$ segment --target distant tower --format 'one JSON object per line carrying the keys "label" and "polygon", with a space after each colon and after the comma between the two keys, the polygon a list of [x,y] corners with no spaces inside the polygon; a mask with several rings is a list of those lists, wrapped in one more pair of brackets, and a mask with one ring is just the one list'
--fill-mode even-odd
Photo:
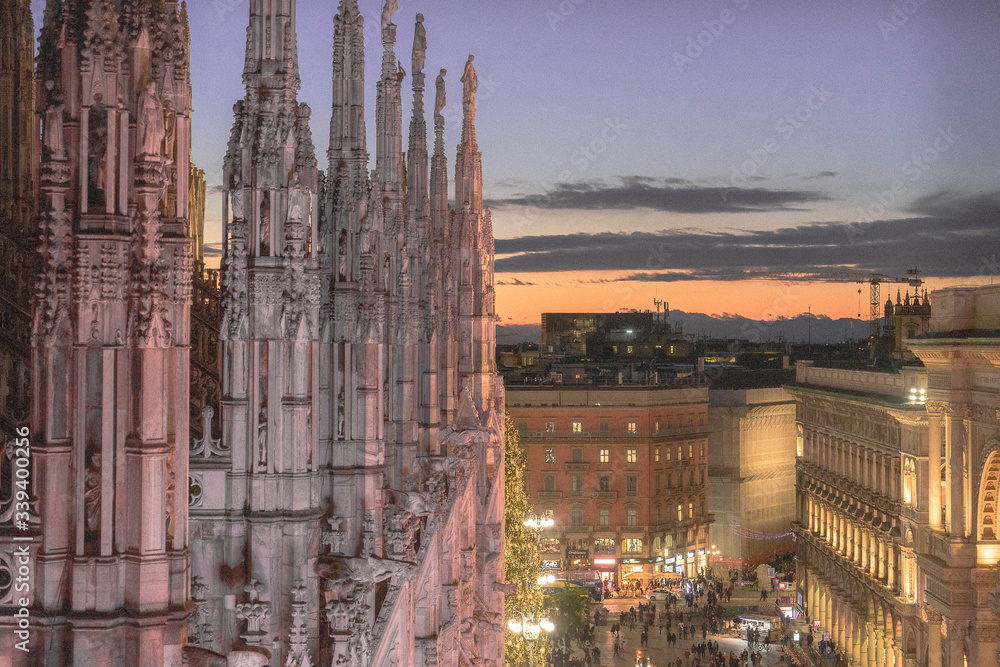
{"label": "distant tower", "polygon": [[32,358],[34,478],[43,537],[34,555],[35,651],[45,651],[46,664],[105,665],[180,665],[188,611],[188,435],[189,323],[192,259],[187,216],[190,114],[187,36],[178,2],[49,0],[41,33],[36,78],[40,124],[38,221],[41,231],[41,267],[33,307]]}

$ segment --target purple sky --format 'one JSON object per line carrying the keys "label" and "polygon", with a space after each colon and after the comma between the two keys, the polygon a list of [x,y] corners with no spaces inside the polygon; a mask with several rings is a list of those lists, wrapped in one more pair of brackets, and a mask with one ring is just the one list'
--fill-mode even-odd
{"label": "purple sky", "polygon": [[[799,268],[804,261],[896,273],[916,264],[928,275],[955,277],[997,273],[1000,209],[997,165],[1000,154],[1000,7],[995,0],[841,0],[835,3],[744,0],[527,0],[482,1],[400,0],[398,57],[408,71],[414,14],[423,12],[428,40],[427,73],[447,67],[450,107],[446,137],[450,169],[459,135],[460,72],[468,53],[475,53],[480,82],[477,130],[498,244],[498,271],[511,270],[508,279],[553,272],[565,284],[593,279],[591,256],[611,257],[612,283],[643,270],[681,272],[698,277],[764,266]],[[248,3],[244,0],[189,1],[195,112],[194,158],[218,186],[235,101],[243,97],[241,78]],[[330,100],[333,0],[298,0],[301,96],[313,109],[312,128],[321,166],[325,166]],[[381,0],[360,0],[366,23],[369,140],[374,140],[374,89],[382,50],[376,38]],[[678,233],[701,252],[661,252],[653,263],[632,246],[674,242]],[[770,251],[762,256],[732,241],[765,231],[752,245]],[[222,206],[217,195],[209,201],[210,229],[216,229]],[[931,218],[930,230],[909,223],[917,218]],[[625,236],[580,236],[625,231]],[[39,22],[43,0],[33,0]],[[403,109],[410,108],[407,77]]]}

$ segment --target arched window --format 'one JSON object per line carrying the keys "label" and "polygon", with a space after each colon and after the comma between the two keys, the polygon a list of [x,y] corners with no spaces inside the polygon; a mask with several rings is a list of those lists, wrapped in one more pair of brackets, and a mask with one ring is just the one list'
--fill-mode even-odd
{"label": "arched window", "polygon": [[981,540],[997,541],[998,519],[998,489],[1000,489],[1000,452],[993,451],[988,458],[983,473],[979,498],[979,520],[980,526],[979,535]]}

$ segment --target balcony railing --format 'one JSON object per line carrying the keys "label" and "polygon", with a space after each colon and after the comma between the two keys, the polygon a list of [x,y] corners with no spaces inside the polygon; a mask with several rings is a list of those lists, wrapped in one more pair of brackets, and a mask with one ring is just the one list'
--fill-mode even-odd
{"label": "balcony railing", "polygon": [[590,464],[583,462],[567,462],[565,465],[566,472],[589,472],[590,468]]}
{"label": "balcony railing", "polygon": [[560,499],[563,497],[563,493],[560,491],[538,491],[538,498],[541,500],[551,500]]}
{"label": "balcony railing", "polygon": [[617,491],[594,491],[593,494],[593,498],[598,500],[603,499],[617,499],[618,495]]}

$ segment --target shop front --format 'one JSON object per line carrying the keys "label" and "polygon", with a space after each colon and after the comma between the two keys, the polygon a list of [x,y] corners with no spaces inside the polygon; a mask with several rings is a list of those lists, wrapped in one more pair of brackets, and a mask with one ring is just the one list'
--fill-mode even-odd
{"label": "shop front", "polygon": [[636,558],[621,558],[619,566],[619,578],[623,585],[630,583],[634,585],[641,585],[645,588],[655,576],[655,572],[654,565],[650,559]]}
{"label": "shop front", "polygon": [[592,569],[588,551],[576,549],[567,549],[566,554],[566,571],[583,571]]}
{"label": "shop front", "polygon": [[617,582],[616,578],[618,563],[616,558],[609,556],[599,556],[592,559],[594,572],[596,571],[601,580],[605,593],[610,592],[615,586]]}

